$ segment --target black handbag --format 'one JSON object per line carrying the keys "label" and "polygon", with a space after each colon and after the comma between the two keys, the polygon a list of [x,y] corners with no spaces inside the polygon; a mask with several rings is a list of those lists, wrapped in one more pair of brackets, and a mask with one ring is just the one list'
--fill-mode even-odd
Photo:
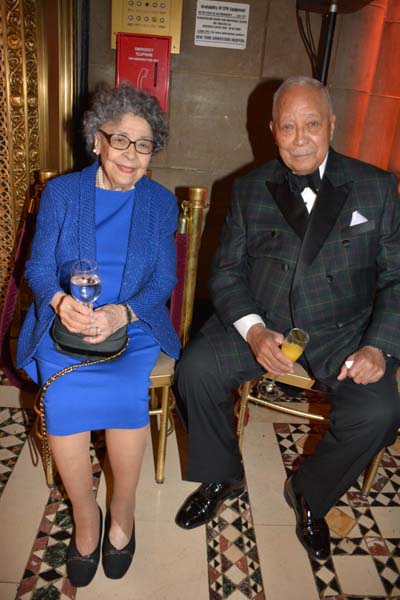
{"label": "black handbag", "polygon": [[127,325],[125,325],[112,334],[103,341],[94,345],[84,341],[84,334],[70,332],[61,322],[58,316],[55,318],[50,331],[56,350],[61,353],[88,361],[94,361],[104,358],[110,358],[122,351],[128,343],[127,329]]}

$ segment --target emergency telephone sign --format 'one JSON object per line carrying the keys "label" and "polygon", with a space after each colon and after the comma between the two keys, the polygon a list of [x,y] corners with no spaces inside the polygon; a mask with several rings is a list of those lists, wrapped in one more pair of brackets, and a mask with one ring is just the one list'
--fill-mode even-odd
{"label": "emergency telephone sign", "polygon": [[155,36],[136,34],[117,33],[116,87],[125,81],[129,81],[133,85],[149,93],[157,98],[163,111],[167,111],[168,101],[171,38],[167,36]]}

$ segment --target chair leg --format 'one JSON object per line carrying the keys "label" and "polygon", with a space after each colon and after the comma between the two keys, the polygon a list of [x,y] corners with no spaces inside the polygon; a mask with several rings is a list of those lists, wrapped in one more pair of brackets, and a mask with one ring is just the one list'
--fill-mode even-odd
{"label": "chair leg", "polygon": [[151,388],[150,391],[150,401],[149,405],[151,410],[153,410],[157,409],[158,404],[157,391],[155,388]]}
{"label": "chair leg", "polygon": [[243,438],[244,430],[244,425],[246,416],[246,412],[248,407],[248,398],[250,390],[251,385],[252,381],[248,381],[242,384],[241,389],[239,403],[239,411],[237,421],[237,432],[238,442],[240,450],[242,449]]}
{"label": "chair leg", "polygon": [[167,436],[169,436],[175,429],[175,424],[174,409],[176,405],[176,400],[173,391],[172,387],[170,387],[169,390],[168,412],[168,421]]}
{"label": "chair leg", "polygon": [[364,475],[364,479],[361,492],[365,495],[368,495],[370,491],[374,481],[382,458],[385,451],[384,447],[373,459],[367,468]]}
{"label": "chair leg", "polygon": [[53,489],[56,487],[55,480],[55,467],[53,457],[48,442],[47,431],[41,427],[41,434],[38,434],[41,443],[42,451],[42,457],[43,465],[45,473],[46,481],[48,488]]}
{"label": "chair leg", "polygon": [[156,479],[157,483],[163,483],[165,476],[165,465],[166,449],[168,425],[168,418],[169,412],[168,408],[169,402],[169,386],[165,386],[162,388],[161,403],[161,409],[159,429],[159,435],[157,452],[156,463]]}
{"label": "chair leg", "polygon": [[56,487],[54,473],[54,462],[52,458],[50,458],[45,470],[46,477],[46,481],[47,485],[50,489],[54,489]]}

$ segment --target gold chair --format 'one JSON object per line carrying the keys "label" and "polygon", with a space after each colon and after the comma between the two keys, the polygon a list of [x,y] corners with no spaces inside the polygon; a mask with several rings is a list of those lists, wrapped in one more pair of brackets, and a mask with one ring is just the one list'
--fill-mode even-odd
{"label": "gold chair", "polygon": [[[237,411],[237,434],[240,448],[242,448],[244,430],[248,413],[248,406],[249,402],[269,408],[276,411],[312,420],[321,421],[325,420],[324,416],[284,405],[279,403],[279,400],[269,400],[261,398],[251,393],[256,384],[260,379],[259,377],[257,380],[247,381],[242,384],[239,391],[239,397]],[[280,376],[275,378],[268,373],[264,374],[262,379],[274,379],[278,383],[282,383],[303,389],[311,389],[315,382],[307,373],[299,363],[294,363],[294,373]]]}
{"label": "gold chair", "polygon": [[[171,299],[171,319],[180,338],[183,347],[187,344],[190,334],[190,329],[192,321],[198,262],[198,257],[204,220],[208,189],[204,187],[188,187],[188,200],[183,202],[177,235],[178,277],[178,282]],[[175,362],[172,358],[162,352],[151,374],[150,399],[150,415],[156,417],[151,424],[153,447],[157,448],[155,466],[157,483],[163,483],[165,472],[165,462],[167,437],[174,429],[173,409],[175,404],[172,390]],[[180,262],[183,262],[181,269],[183,276],[179,277]]]}
{"label": "gold chair", "polygon": [[[208,188],[204,187],[188,187],[188,200],[182,201],[178,231],[176,235],[178,274],[178,281],[172,294],[170,312],[172,321],[184,347],[189,339],[192,320],[198,262],[198,256],[205,215]],[[151,381],[150,390],[149,413],[152,418],[150,425],[153,444],[155,464],[155,476],[157,483],[163,483],[165,475],[165,465],[167,437],[174,429],[173,407],[175,403],[172,390],[175,365],[174,359],[161,352],[150,376]],[[42,389],[35,400],[34,409],[38,416],[35,425],[35,433],[41,444],[41,450],[47,484],[51,488],[55,486],[53,461],[47,439],[42,398],[44,394]]]}
{"label": "gold chair", "polygon": [[[237,410],[237,434],[240,448],[242,448],[244,429],[246,425],[246,418],[248,414],[248,406],[249,402],[257,404],[276,411],[313,421],[323,422],[327,423],[329,416],[290,407],[285,404],[279,403],[279,399],[273,401],[260,398],[253,394],[252,391],[259,379],[253,381],[247,381],[240,386]],[[294,373],[280,376],[274,380],[277,382],[304,389],[311,389],[315,382],[299,363],[294,363]],[[375,479],[384,452],[383,448],[374,458],[368,466],[364,474],[363,482],[361,490],[364,495],[368,495]],[[273,379],[272,375],[266,373],[262,378],[269,379]]]}

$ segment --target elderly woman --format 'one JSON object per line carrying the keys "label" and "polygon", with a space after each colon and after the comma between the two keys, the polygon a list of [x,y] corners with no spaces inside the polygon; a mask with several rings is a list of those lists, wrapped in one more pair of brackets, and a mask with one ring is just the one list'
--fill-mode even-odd
{"label": "elderly woman", "polygon": [[[88,148],[98,157],[95,163],[79,172],[63,175],[48,182],[43,192],[31,255],[25,273],[35,298],[20,332],[17,363],[40,385],[57,372],[78,360],[56,350],[50,329],[56,315],[70,332],[83,334],[94,347],[128,322],[128,345],[122,356],[113,361],[85,366],[56,380],[47,390],[44,403],[50,447],[64,486],[72,504],[74,525],[73,534],[67,557],[67,571],[73,586],[87,586],[94,576],[99,562],[102,531],[102,515],[92,491],[92,472],[89,451],[91,430],[105,429],[106,445],[113,476],[113,491],[105,522],[105,531],[102,548],[102,561],[105,574],[111,578],[121,578],[130,566],[135,548],[134,518],[135,494],[144,453],[149,419],[148,406],[149,375],[161,350],[177,359],[179,352],[179,342],[171,323],[166,305],[176,280],[176,264],[174,234],[177,224],[177,204],[173,193],[146,177],[151,156],[165,146],[167,127],[156,98],[128,85],[117,88],[102,88],[94,94],[91,109],[84,116],[84,128]],[[71,296],[69,280],[72,262],[79,258],[96,260],[101,274],[102,289],[99,299],[92,305],[81,304]]]}

